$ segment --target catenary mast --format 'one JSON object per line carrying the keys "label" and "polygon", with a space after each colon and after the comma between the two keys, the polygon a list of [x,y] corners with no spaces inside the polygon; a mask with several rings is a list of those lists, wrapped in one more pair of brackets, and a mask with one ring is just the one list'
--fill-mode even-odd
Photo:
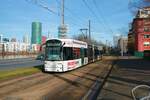
{"label": "catenary mast", "polygon": [[67,26],[65,25],[64,14],[64,0],[62,0],[61,5],[61,24],[58,28],[58,38],[67,38]]}

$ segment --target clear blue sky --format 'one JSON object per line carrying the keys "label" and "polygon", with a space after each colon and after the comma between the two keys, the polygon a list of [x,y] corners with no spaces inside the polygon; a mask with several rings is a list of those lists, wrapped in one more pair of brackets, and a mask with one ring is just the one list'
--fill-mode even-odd
{"label": "clear blue sky", "polygon": [[[65,5],[69,10],[69,11],[65,9],[65,22],[68,26],[69,29],[68,36],[71,37],[76,34],[80,33],[79,29],[82,28],[86,28],[88,25],[88,21],[90,18],[91,22],[92,34],[92,38],[93,38],[99,41],[100,40],[104,42],[107,40],[112,41],[112,39],[113,35],[118,34],[126,34],[124,33],[120,33],[123,32],[128,31],[128,26],[131,21],[132,21],[133,17],[128,9],[128,4],[129,0],[85,0],[86,2],[89,6],[91,10],[89,10],[82,0],[65,0]],[[60,23],[60,17],[40,7],[33,3],[26,2],[25,0],[2,0],[0,4],[0,33],[2,33],[5,37],[9,37],[10,38],[15,37],[19,40],[22,40],[23,35],[26,34],[31,34],[31,23],[34,21],[38,21],[42,23],[42,31],[43,35],[47,35],[49,31],[53,37],[57,37],[58,31],[57,29]],[[60,2],[60,0],[39,0],[37,1],[42,1],[42,3],[46,5],[51,9],[58,13],[60,12],[60,5],[56,1]],[[93,1],[95,1],[97,5],[97,9]],[[112,29],[113,33],[111,31]],[[28,0],[31,1],[33,0]]]}

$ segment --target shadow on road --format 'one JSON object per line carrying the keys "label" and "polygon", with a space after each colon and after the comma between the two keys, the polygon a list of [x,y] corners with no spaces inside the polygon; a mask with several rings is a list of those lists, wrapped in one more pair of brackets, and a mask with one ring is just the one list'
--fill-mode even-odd
{"label": "shadow on road", "polygon": [[140,80],[137,79],[137,80],[132,79],[128,78],[124,78],[116,76],[112,76],[108,77],[111,78],[111,79],[120,81],[129,83],[129,84],[133,83],[131,84],[139,84],[140,85],[141,84],[150,85],[150,83],[148,82],[147,82]]}
{"label": "shadow on road", "polygon": [[109,99],[110,98],[114,100],[133,100],[131,95],[131,91],[135,86],[143,84],[144,85],[150,85],[150,79],[149,81],[150,71],[150,61],[142,59],[130,59],[126,58],[128,59],[119,59],[117,60],[115,65],[112,70],[111,74],[110,74],[104,87],[103,88],[103,89],[100,96],[99,97],[100,99],[98,100],[104,100],[108,98]]}
{"label": "shadow on road", "polygon": [[116,66],[120,68],[132,69],[139,70],[147,70],[145,71],[149,70],[150,72],[150,61],[142,59],[121,59],[117,60]]}
{"label": "shadow on road", "polygon": [[111,79],[122,81],[131,83],[136,84],[145,84],[150,85],[149,77],[150,75],[150,61],[142,59],[120,59],[118,60],[117,61],[116,66],[113,70],[113,72],[110,76],[110,78],[113,78]]}

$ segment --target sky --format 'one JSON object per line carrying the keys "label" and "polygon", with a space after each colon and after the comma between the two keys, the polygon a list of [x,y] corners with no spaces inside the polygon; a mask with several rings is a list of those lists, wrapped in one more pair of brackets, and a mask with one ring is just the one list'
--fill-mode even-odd
{"label": "sky", "polygon": [[[68,37],[72,38],[72,37],[81,33],[80,30],[82,28],[88,28],[88,20],[91,20],[91,32],[92,38],[98,41],[102,41],[104,44],[106,40],[111,42],[112,43],[113,36],[117,34],[127,35],[129,24],[133,19],[133,17],[128,7],[129,0],[65,0],[65,24],[67,25],[68,29],[68,34],[67,32]],[[55,12],[55,14],[41,7],[34,3],[36,0],[1,0],[0,7],[0,34],[3,34],[4,37],[13,38],[17,38],[17,40],[22,41],[23,36],[27,34],[27,35],[31,36],[31,23],[35,21],[41,22],[42,24],[42,33],[44,36],[48,36],[48,31],[52,37],[57,37],[58,35],[58,26],[60,25],[61,19],[59,15],[60,13],[60,4],[61,0],[37,0],[40,3],[46,6],[47,6]]]}

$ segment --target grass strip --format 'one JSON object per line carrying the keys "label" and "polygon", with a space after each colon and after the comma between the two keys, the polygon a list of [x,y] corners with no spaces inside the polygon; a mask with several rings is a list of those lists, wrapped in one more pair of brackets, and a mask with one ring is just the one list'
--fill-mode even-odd
{"label": "grass strip", "polygon": [[23,76],[30,75],[34,73],[36,73],[42,71],[38,68],[33,67],[29,67],[27,68],[20,68],[12,70],[6,71],[0,71],[0,80],[7,79],[15,77]]}

